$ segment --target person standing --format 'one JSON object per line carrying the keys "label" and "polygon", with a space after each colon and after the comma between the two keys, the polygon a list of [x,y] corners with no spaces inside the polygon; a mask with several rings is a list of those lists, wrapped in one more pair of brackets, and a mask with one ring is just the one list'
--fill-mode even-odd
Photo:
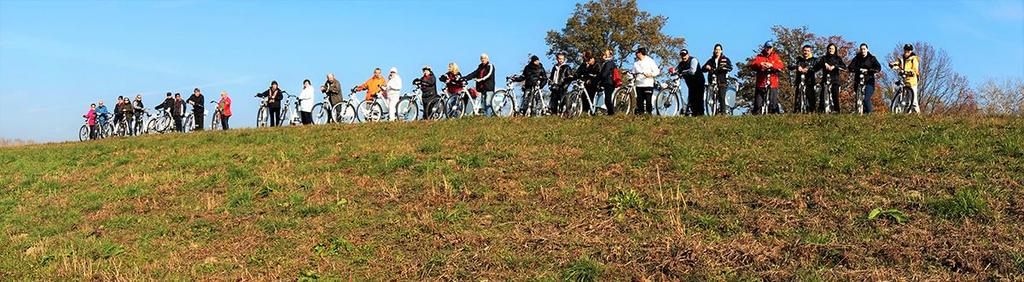
{"label": "person standing", "polygon": [[392,122],[397,119],[397,106],[401,93],[403,82],[396,67],[392,67],[389,71],[389,76],[386,85],[386,91],[384,94],[387,99],[387,105],[389,114],[389,118]]}
{"label": "person standing", "polygon": [[550,86],[549,111],[552,113],[557,113],[561,112],[561,103],[572,79],[570,74],[571,68],[566,62],[565,53],[558,53],[556,56],[556,64],[552,67],[549,80],[551,81]]}
{"label": "person standing", "polygon": [[712,94],[716,102],[718,108],[716,114],[723,115],[727,114],[726,93],[728,86],[728,75],[732,70],[732,63],[730,59],[723,54],[723,48],[721,44],[716,44],[711,58],[705,63],[704,68],[708,75],[707,82],[717,84],[717,92]]}
{"label": "person standing", "polygon": [[86,120],[89,130],[89,139],[92,140],[96,139],[97,131],[96,104],[91,104],[88,113],[82,116],[87,119]]}
{"label": "person standing", "polygon": [[145,108],[142,99],[141,95],[137,95],[132,105],[135,115],[133,118],[136,125],[132,127],[132,134],[138,134],[142,133],[142,131],[144,124],[144,118]]}
{"label": "person standing", "polygon": [[918,92],[918,77],[920,76],[919,61],[919,57],[913,51],[913,47],[910,43],[903,46],[903,56],[897,60],[899,61],[889,63],[889,67],[897,72],[902,78],[905,85],[911,90],[912,94],[911,106],[914,113],[920,113],[919,97]]}
{"label": "person standing", "polygon": [[364,98],[365,101],[369,102],[373,100],[377,95],[382,93],[386,84],[386,80],[384,78],[381,74],[381,68],[375,68],[371,77],[365,82],[357,87],[353,88],[352,92],[357,92],[365,90],[367,93]]}
{"label": "person standing", "polygon": [[830,111],[836,114],[840,112],[839,100],[840,82],[840,71],[847,67],[842,58],[838,54],[838,46],[830,42],[826,49],[826,54],[818,62],[818,67],[822,72],[822,76],[821,87],[829,89],[822,89],[823,95],[818,96],[818,103],[816,107],[818,112],[825,112],[825,95],[829,95],[831,99],[831,104]]}
{"label": "person standing", "polygon": [[[335,77],[333,73],[328,73],[325,83],[321,87],[320,91],[328,96],[329,103],[331,110],[334,106],[342,101],[341,92],[341,85]],[[328,122],[332,121],[334,115],[328,115]]]}
{"label": "person standing", "polygon": [[655,77],[661,73],[657,63],[649,56],[647,48],[640,48],[635,52],[636,60],[633,67],[633,71],[636,75],[635,80],[638,98],[636,114],[651,114],[653,110],[652,97],[654,89]]}
{"label": "person standing", "polygon": [[703,116],[705,113],[704,88],[705,80],[700,65],[699,60],[695,57],[690,55],[688,49],[682,49],[680,53],[681,62],[676,66],[677,74],[681,76],[687,87],[688,94],[687,99],[691,116]]}
{"label": "person standing", "polygon": [[195,88],[192,95],[188,98],[187,102],[192,108],[195,124],[195,131],[202,131],[204,128],[204,117],[205,113],[204,106],[204,98],[199,88]]}
{"label": "person standing", "polygon": [[778,99],[778,72],[786,67],[774,50],[771,40],[762,45],[762,50],[749,64],[755,72],[756,84],[754,104],[754,109],[753,113],[756,115],[767,114],[762,110],[767,102],[767,113],[781,113],[781,108]]}
{"label": "person standing", "polygon": [[[545,86],[547,78],[546,71],[539,58],[535,55],[530,57],[530,61],[524,68],[522,74],[524,99],[527,93],[531,93],[535,89],[538,91],[533,95],[541,95],[540,91]],[[541,108],[541,105],[529,105],[527,104],[535,102],[531,99],[530,101],[522,101],[523,106],[520,109],[520,114],[525,114],[531,111],[532,108]],[[543,102],[537,101],[539,103]]]}
{"label": "person standing", "polygon": [[609,49],[603,50],[602,61],[603,59],[597,79],[604,92],[604,106],[606,107],[608,116],[614,115],[615,111],[614,99],[613,94],[617,86],[616,79],[615,78],[618,72],[618,68],[613,59],[613,51]]}
{"label": "person standing", "polygon": [[420,88],[424,112],[423,116],[425,119],[429,119],[433,114],[433,106],[439,98],[436,87],[436,79],[430,66],[424,66],[422,69],[422,77],[414,79],[413,84]]}
{"label": "person standing", "polygon": [[480,63],[477,68],[477,69],[465,76],[467,79],[471,79],[476,82],[475,89],[479,96],[478,101],[481,100],[483,101],[476,107],[481,109],[484,112],[481,114],[492,115],[492,108],[490,96],[492,95],[495,90],[495,81],[494,77],[495,67],[490,63],[488,54],[484,53],[480,55]]}
{"label": "person standing", "polygon": [[281,116],[280,112],[281,108],[281,102],[283,95],[276,81],[272,81],[269,89],[257,96],[260,97],[267,97],[267,106],[269,111],[268,113],[271,127],[280,126],[281,120]]}
{"label": "person standing", "polygon": [[307,125],[312,124],[312,110],[315,102],[314,99],[314,92],[313,88],[309,79],[305,79],[303,82],[303,87],[298,97],[300,120],[303,125]]}
{"label": "person standing", "polygon": [[[864,86],[863,105],[865,114],[873,112],[873,106],[871,99],[875,91],[875,74],[881,71],[881,66],[876,57],[870,52],[867,43],[862,43],[859,47],[859,52],[851,61],[847,69],[854,75],[854,89]],[[856,78],[863,75],[863,81]]]}
{"label": "person standing", "polygon": [[586,92],[587,97],[582,99],[584,112],[593,113],[592,108],[597,102],[593,101],[599,90],[599,86],[601,83],[598,78],[600,71],[600,67],[597,63],[596,59],[592,53],[586,50],[582,55],[583,64],[580,65],[576,71],[574,79],[582,79],[587,93]]}
{"label": "person standing", "polygon": [[232,115],[231,108],[231,100],[226,91],[221,91],[221,98],[218,104],[221,109],[221,122],[222,130],[229,130],[229,119]]}
{"label": "person standing", "polygon": [[174,97],[174,101],[171,110],[171,115],[174,121],[175,125],[175,130],[179,132],[184,132],[183,119],[185,111],[186,103],[181,97],[180,93],[175,93]]}
{"label": "person standing", "polygon": [[[805,44],[802,48],[802,55],[797,59],[795,64],[789,66],[788,69],[793,72],[794,83],[793,85],[795,90],[794,97],[794,104],[793,113],[813,112],[813,105],[817,104],[816,100],[817,96],[815,92],[815,73],[817,72],[818,58],[813,57],[813,47]],[[802,82],[804,87],[800,90],[800,86]],[[803,99],[798,95],[803,95]]]}

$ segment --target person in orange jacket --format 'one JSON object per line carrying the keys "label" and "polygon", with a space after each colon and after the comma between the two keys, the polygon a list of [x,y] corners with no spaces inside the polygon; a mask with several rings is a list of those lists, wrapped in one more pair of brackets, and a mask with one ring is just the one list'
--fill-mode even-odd
{"label": "person in orange jacket", "polygon": [[387,82],[381,74],[381,68],[375,68],[372,77],[362,84],[352,89],[352,93],[359,92],[365,90],[367,91],[365,98],[366,101],[370,101],[378,94],[384,94],[386,98],[387,94],[383,92],[383,87],[385,87]]}
{"label": "person in orange jacket", "polygon": [[768,112],[773,113],[781,113],[781,105],[778,99],[778,85],[779,71],[785,69],[785,66],[774,49],[770,40],[763,45],[761,53],[756,56],[748,65],[756,72],[756,83],[753,114],[766,114],[762,109],[767,98],[768,106]]}

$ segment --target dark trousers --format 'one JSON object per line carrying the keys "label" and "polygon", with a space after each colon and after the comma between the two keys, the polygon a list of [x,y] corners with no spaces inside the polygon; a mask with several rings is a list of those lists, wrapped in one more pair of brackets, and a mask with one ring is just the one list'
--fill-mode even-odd
{"label": "dark trousers", "polygon": [[193,111],[194,120],[195,124],[195,128],[194,130],[198,131],[202,131],[204,128],[204,111]]}
{"label": "dark trousers", "polygon": [[604,100],[608,115],[614,115],[615,111],[614,99],[613,95],[615,87],[611,85],[606,85],[603,87],[604,95]]}
{"label": "dark trousers", "polygon": [[552,87],[549,99],[549,110],[552,114],[561,113],[562,104],[566,91],[563,87]]}
{"label": "dark trousers", "polygon": [[688,95],[687,99],[690,112],[692,116],[703,116],[705,113],[704,88],[703,83],[693,83],[687,85],[688,91]]}
{"label": "dark trousers", "polygon": [[864,91],[864,98],[863,96],[864,102],[863,101],[864,108],[864,112],[865,114],[873,112],[873,110],[872,97],[875,91],[875,87],[874,84],[869,84],[865,86]]}
{"label": "dark trousers", "polygon": [[98,126],[94,124],[89,126],[89,136],[90,140],[94,140],[97,139],[98,131]]}
{"label": "dark trousers", "polygon": [[[840,85],[834,80],[829,87],[831,89],[826,89],[824,95],[831,95],[831,104],[832,102],[831,111],[834,113],[839,113],[840,109],[839,96]],[[816,107],[818,112],[824,112],[825,108],[825,96],[818,96],[817,106]],[[820,87],[825,87],[824,82]]]}
{"label": "dark trousers", "polygon": [[712,93],[712,95],[716,100],[716,104],[717,109],[716,114],[719,115],[726,115],[728,110],[728,106],[726,103],[726,99],[727,83],[723,82],[718,83],[717,93]]}
{"label": "dark trousers", "polygon": [[312,124],[312,114],[313,113],[309,112],[300,111],[300,116],[301,122],[303,125],[307,125]]}
{"label": "dark trousers", "polygon": [[127,115],[124,117],[126,120],[127,127],[126,131],[128,135],[135,135],[135,120],[134,115]]}
{"label": "dark trousers", "polygon": [[[806,107],[806,112],[810,112],[814,111],[814,105],[817,105],[817,94],[814,90],[815,82],[809,79],[805,82],[804,89],[800,90],[799,87],[799,80],[794,84],[794,88],[797,93],[794,96],[794,105],[793,112],[797,113],[801,111],[801,108]],[[802,105],[801,96],[800,98],[801,93],[806,101],[807,105]]]}
{"label": "dark trousers", "polygon": [[175,130],[179,132],[184,132],[182,116],[177,116],[173,118],[175,126]]}
{"label": "dark trousers", "polygon": [[778,98],[778,89],[774,88],[770,89],[770,93],[766,93],[765,89],[762,87],[758,87],[755,91],[754,108],[752,113],[756,115],[763,114],[767,114],[762,112],[762,108],[766,100],[767,95],[768,109],[768,113],[780,113],[779,103]]}
{"label": "dark trousers", "polygon": [[652,87],[636,87],[637,93],[637,107],[636,114],[651,114],[653,110],[652,96],[654,88]]}
{"label": "dark trousers", "polygon": [[222,114],[220,122],[221,121],[222,130],[227,130],[229,129],[229,125],[228,121],[230,117],[231,116],[223,116]]}
{"label": "dark trousers", "polygon": [[270,124],[271,127],[278,126],[280,125],[280,113],[281,107],[276,107],[278,108],[269,108],[269,112]]}

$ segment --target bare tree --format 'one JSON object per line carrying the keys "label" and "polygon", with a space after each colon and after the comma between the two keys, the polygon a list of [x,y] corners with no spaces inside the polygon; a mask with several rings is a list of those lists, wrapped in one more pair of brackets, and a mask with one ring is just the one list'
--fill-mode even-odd
{"label": "bare tree", "polygon": [[[913,42],[914,52],[919,58],[920,77],[918,79],[918,91],[922,113],[947,113],[967,111],[976,111],[976,107],[970,107],[975,104],[973,92],[966,77],[954,70],[949,56],[945,50],[936,48],[926,42]],[[891,98],[894,91],[894,80],[899,78],[890,68],[882,80],[884,84],[882,91],[887,98]],[[902,45],[898,45],[886,56],[887,62],[894,62],[901,58],[903,53]]]}
{"label": "bare tree", "polygon": [[991,79],[988,80],[978,88],[977,92],[983,112],[989,114],[1021,115],[1024,110],[1024,81],[1019,77],[1014,79],[997,80]]}

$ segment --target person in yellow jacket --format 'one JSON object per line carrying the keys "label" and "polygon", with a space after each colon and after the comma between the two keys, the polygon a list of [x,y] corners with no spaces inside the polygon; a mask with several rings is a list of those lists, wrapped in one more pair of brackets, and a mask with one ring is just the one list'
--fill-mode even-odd
{"label": "person in yellow jacket", "polygon": [[904,82],[912,91],[913,97],[912,102],[913,112],[920,113],[918,86],[920,73],[920,59],[913,51],[913,47],[910,43],[903,46],[903,56],[896,62],[890,62],[890,67],[904,75]]}
{"label": "person in yellow jacket", "polygon": [[383,88],[386,86],[387,82],[381,74],[381,68],[376,68],[373,73],[372,77],[362,84],[352,89],[352,93],[359,92],[365,90],[367,91],[365,98],[366,101],[371,101],[376,95],[380,94],[384,94],[386,99],[386,93],[384,93]]}

